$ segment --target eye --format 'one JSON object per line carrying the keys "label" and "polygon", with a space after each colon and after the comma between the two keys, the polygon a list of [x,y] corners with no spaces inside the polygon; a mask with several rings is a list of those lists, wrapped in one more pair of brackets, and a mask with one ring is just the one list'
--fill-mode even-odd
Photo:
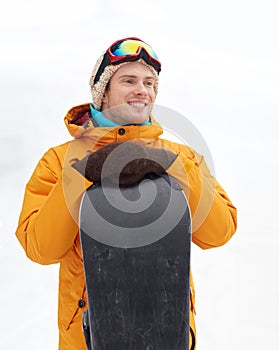
{"label": "eye", "polygon": [[122,81],[126,84],[132,84],[135,82],[131,79],[126,79]]}
{"label": "eye", "polygon": [[154,86],[154,82],[150,80],[148,81],[146,81],[145,84],[147,87],[153,87]]}

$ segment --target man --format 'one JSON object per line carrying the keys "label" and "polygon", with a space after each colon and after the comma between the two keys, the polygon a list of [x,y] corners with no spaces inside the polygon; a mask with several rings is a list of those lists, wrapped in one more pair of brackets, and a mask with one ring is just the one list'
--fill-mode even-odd
{"label": "man", "polygon": [[[236,210],[225,192],[215,179],[211,176],[203,158],[187,146],[160,139],[163,130],[150,113],[158,91],[158,76],[161,69],[161,65],[155,53],[149,45],[137,38],[126,38],[113,43],[97,62],[93,71],[90,81],[93,103],[80,105],[71,109],[64,118],[67,128],[74,139],[70,142],[54,147],[47,151],[39,162],[27,185],[22,209],[16,234],[28,257],[35,262],[42,264],[60,263],[59,288],[59,350],[86,349],[81,327],[82,312],[87,306],[82,258],[78,228],[78,213],[82,194],[100,177],[102,164],[110,152],[120,143],[135,144],[149,156],[152,164],[144,172],[165,171],[179,180],[183,187],[187,196],[193,220],[192,241],[203,249],[215,247],[225,244],[236,231]],[[193,282],[191,276],[191,308],[190,312],[191,340],[190,348],[195,349],[194,301],[195,297]],[[132,182],[138,180],[143,169],[139,163],[140,172],[127,167],[123,170],[128,172],[121,178],[124,182],[130,178]]]}

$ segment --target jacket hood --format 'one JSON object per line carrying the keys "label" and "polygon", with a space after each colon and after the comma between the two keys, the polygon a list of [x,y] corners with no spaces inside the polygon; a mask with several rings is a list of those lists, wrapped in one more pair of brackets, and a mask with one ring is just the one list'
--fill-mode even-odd
{"label": "jacket hood", "polygon": [[[152,139],[157,139],[163,132],[163,130],[159,123],[157,123],[151,115],[151,125],[141,126],[137,125],[133,125],[112,127],[95,127],[90,117],[90,103],[86,103],[74,107],[70,109],[64,118],[65,124],[71,136],[75,138],[88,137],[92,139],[98,143],[100,142],[105,144],[109,142],[115,142],[121,140],[126,141],[130,139],[139,139],[143,138]],[[125,134],[123,134],[123,128]],[[118,131],[121,129],[121,132]]]}

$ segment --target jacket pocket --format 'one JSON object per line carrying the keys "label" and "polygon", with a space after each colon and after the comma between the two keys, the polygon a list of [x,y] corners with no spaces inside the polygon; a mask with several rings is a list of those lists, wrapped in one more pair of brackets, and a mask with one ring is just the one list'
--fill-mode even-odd
{"label": "jacket pocket", "polygon": [[80,307],[78,301],[82,299],[85,300],[85,290],[84,271],[82,261],[78,256],[73,248],[67,255],[61,263],[60,270],[59,293],[59,328],[66,330],[68,330],[74,318],[79,311]]}
{"label": "jacket pocket", "polygon": [[76,296],[69,306],[70,306],[67,313],[65,313],[65,316],[63,320],[63,328],[67,330],[69,329],[71,325],[74,321],[78,314],[80,313],[79,317],[81,320],[81,316],[84,310],[86,309],[87,305],[86,295],[85,290],[85,286],[84,286],[79,294],[76,294]]}

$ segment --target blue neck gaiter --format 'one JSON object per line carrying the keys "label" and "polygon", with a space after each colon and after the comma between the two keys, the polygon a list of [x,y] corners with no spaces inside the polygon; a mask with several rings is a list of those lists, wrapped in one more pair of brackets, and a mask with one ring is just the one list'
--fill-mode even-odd
{"label": "blue neck gaiter", "polygon": [[[119,124],[115,123],[107,118],[105,116],[102,112],[99,111],[94,108],[93,104],[90,104],[90,109],[92,118],[93,118],[99,127],[115,127],[120,126]],[[140,126],[151,125],[150,118],[147,121],[141,124],[139,124]],[[131,124],[126,124],[129,125]]]}

